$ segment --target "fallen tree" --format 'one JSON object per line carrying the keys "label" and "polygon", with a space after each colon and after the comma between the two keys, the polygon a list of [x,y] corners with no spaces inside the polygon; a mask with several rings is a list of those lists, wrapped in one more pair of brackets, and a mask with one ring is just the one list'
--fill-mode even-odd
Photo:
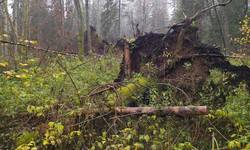
{"label": "fallen tree", "polygon": [[207,107],[205,106],[179,106],[181,107],[175,106],[171,107],[166,107],[159,109],[152,107],[116,107],[115,110],[118,114],[132,114],[134,115],[138,114],[143,115],[141,114],[154,115],[158,115],[163,116],[172,115],[183,116],[183,117],[201,115],[207,115],[208,113]]}
{"label": "fallen tree", "polygon": [[152,107],[115,107],[111,109],[101,108],[103,109],[95,108],[96,109],[82,108],[80,110],[81,114],[88,115],[92,115],[96,116],[96,114],[115,114],[120,116],[127,115],[125,116],[134,115],[141,115],[145,114],[148,115],[167,116],[180,116],[185,117],[192,116],[207,115],[209,112],[207,106],[167,106],[165,107],[160,108]]}

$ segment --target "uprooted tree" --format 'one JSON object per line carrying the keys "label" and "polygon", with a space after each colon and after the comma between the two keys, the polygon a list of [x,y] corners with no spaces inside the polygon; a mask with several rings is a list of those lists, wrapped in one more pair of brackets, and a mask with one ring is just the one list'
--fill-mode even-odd
{"label": "uprooted tree", "polygon": [[148,65],[145,64],[150,64],[155,68],[155,72],[152,74],[161,82],[168,83],[183,90],[191,96],[201,87],[208,77],[210,69],[216,68],[226,72],[234,74],[229,82],[233,85],[236,85],[243,81],[250,87],[250,69],[246,66],[233,66],[227,59],[228,56],[223,55],[220,49],[216,47],[202,43],[197,32],[199,29],[192,25],[196,20],[201,18],[203,14],[209,10],[219,6],[225,6],[231,3],[232,0],[208,7],[198,12],[192,17],[188,17],[183,21],[170,27],[169,31],[165,34],[150,33],[139,37],[133,42],[131,43],[124,41],[120,45],[124,50],[124,56],[121,65],[121,69],[118,78],[114,81],[121,82],[133,73],[143,73],[148,75],[146,69]]}

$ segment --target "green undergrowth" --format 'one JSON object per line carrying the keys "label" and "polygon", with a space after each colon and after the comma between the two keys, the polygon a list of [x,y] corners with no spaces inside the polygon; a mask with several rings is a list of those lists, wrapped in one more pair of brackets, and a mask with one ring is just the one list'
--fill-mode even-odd
{"label": "green undergrowth", "polygon": [[87,95],[91,88],[96,86],[111,82],[116,76],[119,70],[119,60],[108,56],[88,58],[82,62],[77,59],[71,58],[66,58],[62,56],[58,56],[55,58],[48,58],[52,60],[44,64],[39,64],[39,60],[33,59],[28,60],[26,63],[18,63],[18,70],[9,70],[7,61],[1,62],[2,66],[0,64],[0,102],[1,114],[15,116],[15,115],[26,111],[29,105],[36,106],[45,106],[60,102],[60,103],[69,102],[73,105],[80,105],[80,100],[78,95]]}
{"label": "green undergrowth", "polygon": [[[227,79],[233,76],[233,75],[217,70],[211,70],[209,78],[206,83],[195,95],[200,98],[192,102],[186,102],[181,98],[175,97],[175,90],[169,85],[160,85],[154,80],[142,75],[136,75],[130,80],[126,80],[121,87],[119,87],[116,94],[112,91],[96,94],[91,98],[87,98],[89,93],[105,90],[108,86],[104,86],[112,82],[116,78],[119,71],[120,58],[112,55],[100,57],[87,57],[84,61],[80,61],[76,58],[70,58],[59,55],[47,58],[41,63],[39,59],[30,59],[24,62],[20,61],[16,70],[11,69],[7,61],[1,60],[0,67],[0,149],[34,150],[39,149],[90,149],[94,150],[111,149],[133,150],[146,149],[159,150],[157,149],[184,150],[210,149],[214,150],[221,149],[244,149],[248,150],[250,147],[250,97],[249,92],[244,82],[239,85],[230,85]],[[207,105],[210,111],[209,115],[189,118],[178,117],[138,116],[123,116],[113,117],[108,113],[98,113],[97,116],[91,114],[82,114],[82,112],[94,111],[94,108],[112,107],[116,105],[129,105],[125,100],[134,101],[140,106],[153,106],[157,107],[168,106],[199,105]],[[122,103],[117,102],[117,94],[120,95],[119,99]],[[238,59],[231,62],[238,63]],[[97,89],[102,86],[103,88]]]}

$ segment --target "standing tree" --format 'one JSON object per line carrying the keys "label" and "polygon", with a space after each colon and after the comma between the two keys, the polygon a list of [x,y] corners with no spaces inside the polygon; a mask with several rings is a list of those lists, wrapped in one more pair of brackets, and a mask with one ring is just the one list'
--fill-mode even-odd
{"label": "standing tree", "polygon": [[[30,34],[29,31],[30,31],[29,29],[30,25],[29,27],[30,21],[30,15],[29,17],[30,9],[30,1],[28,0],[24,0],[24,4],[23,15],[23,35],[22,35],[24,40],[28,40],[29,41]],[[25,50],[25,60],[27,60],[28,56],[28,47],[26,47]]]}
{"label": "standing tree", "polygon": [[[6,3],[1,3],[0,6],[0,36],[2,36],[6,33],[6,29],[7,25],[6,16],[4,10],[4,4]],[[7,55],[6,52],[6,45],[4,44],[0,44],[0,49],[1,47],[0,54],[3,55],[5,57]]]}
{"label": "standing tree", "polygon": [[[12,17],[13,15],[13,25],[16,32],[17,40],[18,42],[18,16],[19,2],[18,0],[14,0],[13,3],[13,9],[12,13],[13,11]],[[18,48],[16,44],[14,47],[14,51],[17,52]]]}
{"label": "standing tree", "polygon": [[74,0],[74,4],[77,11],[78,19],[78,25],[79,31],[78,35],[79,33],[78,40],[79,56],[79,57],[82,61],[83,57],[84,51],[84,26],[83,13],[81,4],[79,0]]}
{"label": "standing tree", "polygon": [[118,0],[118,8],[119,12],[118,25],[118,29],[119,39],[121,35],[121,10],[122,0]]}
{"label": "standing tree", "polygon": [[91,52],[92,47],[91,44],[91,36],[90,25],[90,21],[89,6],[89,0],[85,0],[86,17],[86,25],[87,35],[85,35],[87,41],[86,46],[86,48],[85,51],[87,55],[90,51]]}
{"label": "standing tree", "polygon": [[[6,17],[7,22],[6,23],[6,27],[5,32],[9,34],[7,35],[10,35],[10,40],[15,43],[17,42],[17,31],[16,33],[12,18],[11,17],[8,10],[8,0],[4,0],[6,1],[3,1],[4,13]],[[15,69],[17,66],[15,55],[15,51],[11,50],[15,48],[15,46],[10,46],[8,52],[9,58],[9,62]],[[9,26],[11,28],[8,28],[8,24]]]}
{"label": "standing tree", "polygon": [[65,34],[64,27],[65,19],[65,15],[64,0],[56,0],[52,1],[54,2],[53,6],[54,10],[55,20],[57,35],[58,39],[56,40],[58,41],[56,45],[60,48],[58,49],[63,49],[63,44],[65,41]]}

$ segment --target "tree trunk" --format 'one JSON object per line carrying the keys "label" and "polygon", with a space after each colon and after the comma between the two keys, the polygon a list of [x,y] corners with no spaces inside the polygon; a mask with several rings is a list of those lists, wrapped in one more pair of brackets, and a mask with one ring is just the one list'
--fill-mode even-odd
{"label": "tree trunk", "polygon": [[90,25],[89,18],[90,20],[89,9],[89,0],[85,0],[85,4],[86,14],[86,22],[87,36],[86,35],[87,39],[86,53],[84,54],[89,55],[87,54],[91,53],[92,46],[91,43],[91,36]]}
{"label": "tree trunk", "polygon": [[[13,5],[13,25],[16,32],[17,40],[18,42],[18,14],[19,4],[19,0],[14,0]],[[18,45],[14,46],[14,51],[17,52],[18,50],[18,46],[16,46]]]}
{"label": "tree trunk", "polygon": [[[29,42],[29,34],[30,36],[29,31],[29,22],[30,24],[29,17],[29,6],[30,8],[29,0],[24,0],[24,5],[23,16],[24,20],[23,25],[23,40],[28,40]],[[30,48],[26,47],[24,51],[25,53],[24,61],[25,60],[29,59],[28,58],[28,49]]]}
{"label": "tree trunk", "polygon": [[146,11],[146,0],[143,0],[143,19],[142,32],[143,34],[146,30],[147,16]]}
{"label": "tree trunk", "polygon": [[74,4],[77,11],[78,19],[78,25],[79,31],[78,35],[79,33],[78,40],[79,56],[80,60],[83,60],[84,48],[84,26],[83,15],[80,2],[79,0],[74,0]]}
{"label": "tree trunk", "polygon": [[118,25],[118,35],[120,39],[121,35],[121,0],[119,0],[119,4],[118,2],[119,7],[118,10],[119,8],[119,12]]}
{"label": "tree trunk", "polygon": [[[224,8],[220,8],[220,11],[223,23],[222,26],[224,36],[223,40],[224,39],[225,48],[228,49],[230,49],[231,45],[230,42],[230,38],[229,23],[229,19],[227,15],[227,11],[226,11],[227,9],[223,7]],[[221,0],[217,0],[217,4],[219,2],[221,2]]]}
{"label": "tree trunk", "polygon": [[[8,27],[7,29],[8,25],[6,28],[6,33],[9,33],[10,37],[10,40],[16,43],[17,41],[17,37],[16,32],[14,27],[13,22],[8,11],[8,0],[5,0],[3,3],[4,7],[4,11],[5,11],[6,18],[10,26],[9,25],[11,32],[8,32]],[[11,46],[8,51],[9,58],[9,62],[16,70],[17,65],[15,57],[15,51],[13,51],[13,50],[15,46]],[[7,21],[6,24],[7,26]]]}
{"label": "tree trunk", "polygon": [[65,33],[64,28],[64,24],[65,20],[64,22],[65,13],[64,4],[64,0],[60,0],[60,7],[61,21],[60,19],[61,27],[60,25],[61,31],[61,36],[64,38]]}
{"label": "tree trunk", "polygon": [[130,54],[129,43],[125,42],[124,49],[124,56],[125,62],[126,72],[126,76],[130,77],[131,75],[131,58]]}
{"label": "tree trunk", "polygon": [[158,115],[163,116],[174,115],[186,117],[188,116],[203,115],[207,115],[208,113],[207,107],[205,106],[175,106],[171,107],[166,107],[159,109],[152,107],[119,107],[115,108],[115,111],[119,114],[129,114],[134,115],[138,114],[143,115],[141,114],[154,115]]}
{"label": "tree trunk", "polygon": [[[0,34],[5,34],[6,32],[5,33],[6,27],[6,23],[7,25],[6,20],[6,16],[4,10],[4,5],[0,5]],[[1,53],[1,55],[4,57],[6,57],[6,48],[5,44],[0,44],[1,51],[0,49]]]}

